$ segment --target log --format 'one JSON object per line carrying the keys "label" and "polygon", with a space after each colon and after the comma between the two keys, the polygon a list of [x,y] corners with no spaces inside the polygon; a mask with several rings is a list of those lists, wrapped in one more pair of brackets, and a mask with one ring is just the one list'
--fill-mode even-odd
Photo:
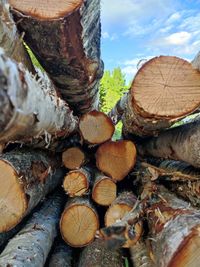
{"label": "log", "polygon": [[117,187],[115,182],[110,178],[101,173],[96,172],[92,189],[92,199],[98,204],[104,206],[108,206],[115,200],[117,193]]}
{"label": "log", "polygon": [[30,47],[43,67],[59,89],[63,97],[77,113],[85,113],[94,109],[98,109],[98,95],[99,81],[103,73],[103,64],[100,58],[100,0],[85,1],[81,0],[63,1],[58,2],[54,0],[48,1],[48,5],[42,1],[35,2],[28,0],[19,1],[14,0],[9,1],[13,9],[14,18],[20,32],[25,32],[24,38],[26,42]]}
{"label": "log", "polygon": [[18,65],[13,61],[7,58],[1,50],[0,53],[0,85],[1,89],[0,94],[0,143],[6,143],[12,141],[25,141],[30,142],[35,138],[42,138],[46,141],[46,145],[49,145],[54,138],[61,136],[67,136],[75,130],[77,126],[77,118],[73,116],[67,104],[56,95],[56,92],[48,77],[43,74],[39,80],[34,77],[20,65]]}
{"label": "log", "polygon": [[114,134],[115,128],[111,120],[107,115],[102,112],[96,111],[89,111],[91,112],[85,114],[80,118],[79,127],[80,132],[82,137],[84,141],[91,145],[100,144],[110,140]]}
{"label": "log", "polygon": [[102,267],[106,266],[117,267],[123,267],[124,265],[124,261],[121,253],[120,250],[108,250],[104,245],[103,241],[96,239],[95,241],[83,249],[83,251],[81,252],[78,264],[78,267]]}
{"label": "log", "polygon": [[152,59],[147,62],[140,68],[133,81],[125,103],[121,106],[126,108],[122,118],[124,132],[143,137],[148,136],[157,135],[162,130],[169,127],[178,120],[194,112],[199,107],[200,101],[200,74],[198,70],[194,69],[190,63],[180,58],[168,56],[160,56]]}
{"label": "log", "polygon": [[54,247],[52,254],[51,254],[48,266],[51,267],[72,267],[72,249],[62,241],[57,241],[57,242]]}
{"label": "log", "polygon": [[0,47],[3,48],[6,55],[14,60],[19,63],[22,63],[30,72],[35,73],[35,70],[33,66],[29,56],[23,44],[23,38],[18,35],[16,26],[10,13],[9,9],[9,5],[7,0],[0,0],[0,18],[1,16],[0,25]]}
{"label": "log", "polygon": [[0,208],[1,213],[0,226],[0,233],[8,231],[17,225],[46,195],[62,182],[63,174],[63,169],[58,169],[59,165],[59,161],[54,157],[49,156],[47,153],[37,150],[33,151],[25,150],[20,150],[16,151],[11,151],[0,156],[0,185],[1,183],[0,192],[1,199]]}
{"label": "log", "polygon": [[91,203],[87,198],[82,198],[76,197],[78,198],[71,199],[66,205],[65,209],[62,214],[60,221],[60,229],[62,236],[63,240],[69,245],[73,247],[83,247],[89,244],[94,240],[96,232],[99,227],[99,220],[98,215],[95,209]]}
{"label": "log", "polygon": [[81,169],[70,171],[65,177],[63,183],[63,187],[65,191],[69,196],[70,197],[83,196],[89,189],[90,183],[92,178],[91,175],[90,171],[86,168],[81,168]]}
{"label": "log", "polygon": [[71,147],[67,149],[62,153],[62,161],[65,167],[70,170],[78,169],[82,167],[86,162],[86,156],[82,149],[78,147]]}
{"label": "log", "polygon": [[62,206],[62,194],[55,193],[47,200],[45,202],[39,210],[33,214],[33,215],[28,221],[23,229],[12,239],[10,241],[0,256],[0,266],[5,267],[11,266],[20,267],[43,267],[54,240],[57,234],[57,226],[61,212]]}
{"label": "log", "polygon": [[148,249],[146,242],[144,240],[140,240],[133,246],[132,246],[129,248],[130,252],[131,260],[133,264],[134,267],[151,267],[155,266],[153,261],[152,260],[150,256],[150,252]]}
{"label": "log", "polygon": [[101,171],[110,177],[115,181],[120,181],[124,179],[125,177],[131,170],[134,167],[136,159],[136,149],[134,144],[130,141],[124,140],[114,142],[114,141],[107,142],[101,145],[98,149],[96,153],[96,164],[99,170]]}
{"label": "log", "polygon": [[163,158],[168,159],[168,158],[178,160],[184,161],[190,164],[195,167],[200,168],[200,154],[199,150],[200,146],[200,121],[198,120],[193,122],[192,122],[179,126],[170,129],[162,133],[160,133],[158,137],[153,137],[148,140],[144,141],[142,144],[137,147],[140,155],[144,156],[144,155]]}

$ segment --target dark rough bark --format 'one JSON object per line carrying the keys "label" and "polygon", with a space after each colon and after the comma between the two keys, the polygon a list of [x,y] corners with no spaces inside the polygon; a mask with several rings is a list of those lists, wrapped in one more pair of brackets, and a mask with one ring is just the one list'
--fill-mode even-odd
{"label": "dark rough bark", "polygon": [[0,168],[1,172],[0,176],[1,182],[1,188],[0,193],[2,200],[0,207],[2,216],[0,220],[0,232],[8,231],[19,223],[45,196],[61,183],[64,174],[62,169],[59,169],[59,161],[55,157],[51,157],[44,152],[36,150],[35,151],[23,150],[13,151],[3,154],[0,158]]}
{"label": "dark rough bark", "polygon": [[131,259],[134,267],[153,267],[154,265],[154,263],[150,257],[150,250],[149,252],[146,242],[142,240],[140,240],[133,246],[129,248],[131,256]]}
{"label": "dark rough bark", "polygon": [[61,136],[67,136],[71,133],[76,130],[77,124],[77,118],[74,117],[67,104],[57,96],[55,89],[48,77],[41,73],[41,77],[37,80],[27,71],[13,61],[5,57],[4,53],[0,51],[0,85],[1,89],[0,96],[0,143],[6,143],[10,141],[25,141],[30,142],[34,139],[43,138],[46,142],[46,146],[48,146],[54,138]]}
{"label": "dark rough bark", "polygon": [[13,266],[18,267],[43,267],[54,240],[57,234],[57,226],[62,207],[62,198],[63,196],[57,193],[53,195],[47,200],[45,202],[41,208],[36,212],[33,215],[26,224],[24,228],[10,241],[0,256],[0,266],[3,267]]}
{"label": "dark rough bark", "polygon": [[104,242],[100,240],[96,239],[93,243],[84,248],[80,256],[78,267],[103,267],[107,266],[112,267],[123,267],[124,265],[124,261],[122,255],[119,250],[113,251],[114,250],[109,250],[105,247],[104,246]]}
{"label": "dark rough bark", "polygon": [[138,151],[141,155],[145,155],[164,158],[168,158],[172,159],[185,161],[195,167],[200,167],[200,121],[198,120],[187,124],[172,128],[162,133],[157,137],[153,137],[146,141],[144,141],[142,145],[138,146]]}
{"label": "dark rough bark", "polygon": [[[61,93],[63,97],[70,105],[75,110],[79,113],[84,113],[94,109],[98,109],[98,98],[99,81],[103,73],[103,64],[100,58],[100,0],[82,1],[72,10],[62,10],[58,16],[45,17],[48,12],[48,8],[43,18],[37,9],[37,5],[33,3],[29,10],[23,14],[23,12],[18,5],[18,1],[10,0],[10,3],[13,8],[14,17],[20,31],[25,33],[24,39],[31,48],[41,64],[48,73]],[[35,14],[31,11],[35,9]]]}
{"label": "dark rough bark", "polygon": [[72,249],[62,241],[59,241],[56,243],[49,261],[48,267],[72,267]]}

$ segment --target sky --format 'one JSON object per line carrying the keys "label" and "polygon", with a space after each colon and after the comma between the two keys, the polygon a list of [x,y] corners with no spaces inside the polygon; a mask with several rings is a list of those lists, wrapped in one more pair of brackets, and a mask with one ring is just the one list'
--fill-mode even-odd
{"label": "sky", "polygon": [[105,70],[110,70],[120,66],[128,81],[132,80],[139,66],[147,60],[155,56],[164,55],[168,55],[182,57],[190,62],[200,50],[200,0],[113,0],[101,0],[101,14],[102,32],[101,55],[105,65]]}

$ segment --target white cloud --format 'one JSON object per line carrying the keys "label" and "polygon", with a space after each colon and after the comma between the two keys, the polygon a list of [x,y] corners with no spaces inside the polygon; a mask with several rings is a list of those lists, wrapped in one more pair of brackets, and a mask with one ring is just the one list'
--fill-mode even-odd
{"label": "white cloud", "polygon": [[118,39],[118,35],[116,33],[110,34],[107,32],[103,32],[102,34],[102,38],[105,39],[110,39],[108,40],[113,41],[117,39]]}
{"label": "white cloud", "polygon": [[163,39],[164,43],[170,45],[184,45],[191,39],[192,35],[191,33],[184,31],[180,32],[177,32],[172,34],[168,36]]}
{"label": "white cloud", "polygon": [[106,39],[109,38],[109,33],[107,32],[102,32],[102,38]]}
{"label": "white cloud", "polygon": [[175,12],[177,13],[174,13],[170,16],[166,22],[166,24],[171,24],[175,22],[181,18],[181,14],[179,12]]}

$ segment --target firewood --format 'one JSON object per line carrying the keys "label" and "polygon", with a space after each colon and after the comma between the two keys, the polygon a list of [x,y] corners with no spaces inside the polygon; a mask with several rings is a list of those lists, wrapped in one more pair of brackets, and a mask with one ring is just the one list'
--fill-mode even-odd
{"label": "firewood", "polygon": [[143,157],[144,155],[164,158],[168,158],[172,159],[185,161],[195,167],[200,168],[200,155],[199,151],[200,145],[199,141],[200,129],[200,121],[198,120],[183,125],[172,128],[166,131],[161,133],[156,137],[151,138],[143,142],[142,144],[138,146],[138,151]]}
{"label": "firewood", "polygon": [[1,212],[0,227],[0,233],[8,231],[17,225],[46,195],[62,182],[63,170],[57,168],[59,167],[59,163],[55,157],[51,157],[47,154],[41,151],[35,150],[36,151],[24,150],[20,150],[16,151],[11,151],[0,156],[0,178],[1,182],[0,193],[1,199],[0,208]]}
{"label": "firewood", "polygon": [[81,247],[85,246],[89,244],[94,240],[96,232],[99,227],[99,220],[98,215],[95,209],[91,203],[87,198],[81,198],[77,197],[68,201],[62,215],[60,222],[60,230],[63,238],[66,243],[73,247]]}
{"label": "firewood", "polygon": [[180,58],[167,56],[159,56],[161,57],[156,57],[150,60],[141,67],[135,77],[131,86],[131,90],[128,92],[126,104],[121,105],[126,108],[122,118],[124,129],[125,132],[140,136],[148,136],[157,135],[162,130],[171,126],[175,122],[195,111],[199,107],[200,101],[200,72],[194,69],[190,63]]}
{"label": "firewood", "polygon": [[18,35],[16,26],[10,13],[9,9],[9,5],[7,0],[0,0],[0,18],[1,16],[0,25],[0,45],[4,50],[5,54],[16,61],[23,64],[30,72],[35,73],[35,70],[32,64],[29,56],[23,44],[23,38]]}
{"label": "firewood", "polygon": [[86,142],[93,145],[96,144],[100,144],[105,142],[111,139],[114,133],[115,129],[113,124],[111,120],[107,115],[102,112],[96,111],[92,111],[90,112],[85,114],[80,118],[79,127],[79,128],[81,135]]}
{"label": "firewood", "polygon": [[61,212],[62,206],[62,194],[55,193],[47,200],[45,202],[39,210],[33,214],[33,215],[28,221],[25,226],[14,238],[10,240],[8,244],[0,256],[0,266],[4,267],[8,266],[25,267],[43,267],[54,240],[57,234],[57,226]]}
{"label": "firewood", "polygon": [[28,0],[19,1],[17,0],[9,0],[11,7],[12,5],[15,20],[20,32],[25,32],[24,38],[38,59],[45,70],[47,71],[64,98],[77,113],[84,113],[94,109],[98,109],[98,95],[99,81],[103,73],[103,64],[100,59],[100,0],[82,1],[84,0],[62,1],[57,1],[53,0],[48,2],[48,5],[41,1],[36,2]]}
{"label": "firewood", "polygon": [[131,170],[134,167],[136,159],[136,149],[134,144],[130,141],[124,140],[114,142],[114,141],[107,142],[100,146],[97,151],[96,154],[96,164],[99,170],[100,170],[116,181],[120,181],[124,179],[125,177]]}
{"label": "firewood", "polygon": [[41,79],[37,80],[27,71],[23,69],[22,65],[18,65],[13,61],[5,57],[4,53],[0,50],[0,86],[2,89],[0,92],[0,143],[6,143],[10,141],[23,141],[31,142],[33,138],[43,137],[48,145],[53,137],[66,136],[73,132],[76,128],[77,124],[77,118],[73,116],[67,104],[56,95],[55,89],[48,78],[42,74]]}
{"label": "firewood", "polygon": [[129,247],[131,259],[134,267],[151,267],[155,266],[153,261],[150,256],[150,252],[151,253],[148,249],[146,242],[144,240],[140,240],[133,246]]}
{"label": "firewood", "polygon": [[54,247],[52,254],[51,254],[48,266],[51,267],[72,267],[72,249],[66,244],[62,241],[57,241]]}
{"label": "firewood", "polygon": [[91,174],[87,168],[83,168],[79,169],[68,172],[64,179],[63,183],[63,187],[65,191],[70,197],[81,196],[82,196],[88,191],[90,184],[91,178],[92,180]]}
{"label": "firewood", "polygon": [[103,267],[107,266],[114,267],[123,267],[124,263],[122,255],[120,251],[121,250],[108,250],[104,245],[103,241],[97,239],[92,243],[84,248],[80,255],[78,266],[79,267]]}
{"label": "firewood", "polygon": [[104,206],[108,206],[115,200],[117,193],[117,187],[115,182],[110,178],[101,173],[96,172],[92,189],[92,199],[98,204]]}
{"label": "firewood", "polygon": [[62,153],[62,161],[64,165],[66,168],[71,170],[78,169],[86,162],[86,156],[82,149],[79,147],[71,147],[67,149]]}

